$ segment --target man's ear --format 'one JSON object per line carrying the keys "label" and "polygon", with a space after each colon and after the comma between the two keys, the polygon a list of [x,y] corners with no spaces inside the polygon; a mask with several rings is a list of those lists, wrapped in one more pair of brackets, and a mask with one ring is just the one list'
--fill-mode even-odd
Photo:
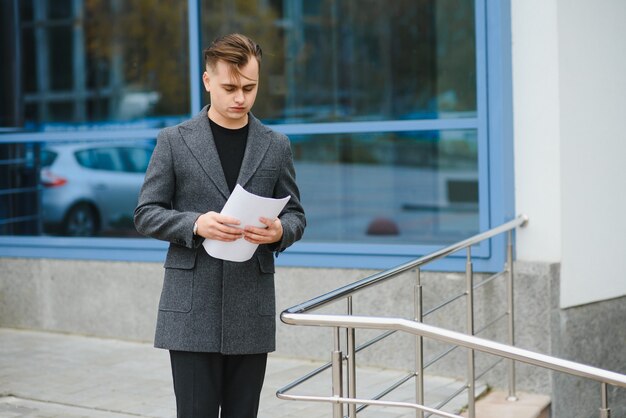
{"label": "man's ear", "polygon": [[205,71],[202,76],[203,83],[206,91],[209,92],[210,92],[210,79],[209,75],[207,71]]}

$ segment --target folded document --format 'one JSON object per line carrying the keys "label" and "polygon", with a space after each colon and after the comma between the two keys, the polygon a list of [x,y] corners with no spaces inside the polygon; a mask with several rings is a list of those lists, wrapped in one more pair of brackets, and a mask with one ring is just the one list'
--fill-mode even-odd
{"label": "folded document", "polygon": [[[262,197],[248,192],[244,188],[237,184],[231,195],[220,213],[237,219],[241,222],[238,227],[252,226],[262,228],[267,227],[258,220],[261,217],[273,219],[277,217],[290,199],[290,196],[280,199]],[[203,245],[207,253],[213,257],[230,261],[242,262],[250,259],[259,245],[251,243],[242,238],[235,241],[226,242],[208,239],[204,240]]]}

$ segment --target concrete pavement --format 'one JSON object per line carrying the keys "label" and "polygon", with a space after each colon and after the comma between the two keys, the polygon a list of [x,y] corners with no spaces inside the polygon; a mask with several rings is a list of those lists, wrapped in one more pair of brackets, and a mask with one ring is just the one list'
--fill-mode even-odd
{"label": "concrete pavement", "polygon": [[[0,417],[13,418],[50,418],[54,417],[73,418],[85,417],[104,418],[152,417],[156,418],[175,417],[175,403],[172,389],[168,355],[166,351],[155,349],[149,344],[64,334],[8,329],[0,329]],[[319,418],[332,416],[330,404],[278,400],[275,395],[276,390],[319,366],[322,363],[270,355],[259,413],[259,418]],[[371,396],[405,375],[404,371],[384,369],[359,368],[357,374],[358,396]],[[451,379],[429,377],[426,382],[426,398],[432,400],[431,404],[457,389],[462,384]],[[330,373],[327,371],[295,389],[292,393],[317,395],[330,395]],[[360,413],[358,417],[396,418],[416,416],[412,411],[404,409],[372,407]],[[384,399],[411,401],[414,397],[413,383],[408,383]],[[449,409],[457,409],[462,406],[462,398]]]}

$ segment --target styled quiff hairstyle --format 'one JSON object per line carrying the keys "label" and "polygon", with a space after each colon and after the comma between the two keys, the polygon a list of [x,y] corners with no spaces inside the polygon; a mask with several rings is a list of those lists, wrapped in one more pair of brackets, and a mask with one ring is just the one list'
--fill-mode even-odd
{"label": "styled quiff hairstyle", "polygon": [[240,69],[248,63],[250,57],[256,58],[260,68],[262,56],[262,51],[259,45],[245,35],[234,33],[215,39],[208,48],[204,50],[205,67],[211,68],[211,70],[215,70],[218,61],[222,61],[229,65],[231,75],[238,78],[241,74]]}

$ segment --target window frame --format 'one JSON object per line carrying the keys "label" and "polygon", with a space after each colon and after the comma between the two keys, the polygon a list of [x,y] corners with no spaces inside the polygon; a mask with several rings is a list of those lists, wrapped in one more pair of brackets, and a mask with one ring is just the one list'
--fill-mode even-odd
{"label": "window frame", "polygon": [[[476,129],[478,144],[479,215],[479,229],[483,231],[498,225],[514,217],[512,111],[512,93],[510,0],[475,0],[477,87],[477,115],[473,118],[377,121],[373,122],[307,123],[270,125],[273,129],[288,134],[359,133],[467,129]],[[145,262],[163,261],[168,243],[145,238],[88,238],[0,236],[0,257],[26,257],[72,259],[113,260]],[[298,242],[277,258],[278,266],[379,269],[392,267],[442,248],[432,245],[325,243]],[[160,129],[137,129],[133,130],[105,131],[14,133],[0,135],[0,143],[68,141],[74,139],[111,139],[122,138],[145,139],[156,138]],[[472,248],[475,271],[495,271],[501,269],[505,259],[505,236],[500,236]],[[190,58],[190,88],[191,115],[198,113],[202,106],[201,86],[192,80],[200,80],[202,67],[199,53],[191,53]],[[189,51],[200,51],[199,0],[188,0]],[[465,269],[466,255],[465,251],[433,264],[429,269],[444,271],[460,271]]]}

